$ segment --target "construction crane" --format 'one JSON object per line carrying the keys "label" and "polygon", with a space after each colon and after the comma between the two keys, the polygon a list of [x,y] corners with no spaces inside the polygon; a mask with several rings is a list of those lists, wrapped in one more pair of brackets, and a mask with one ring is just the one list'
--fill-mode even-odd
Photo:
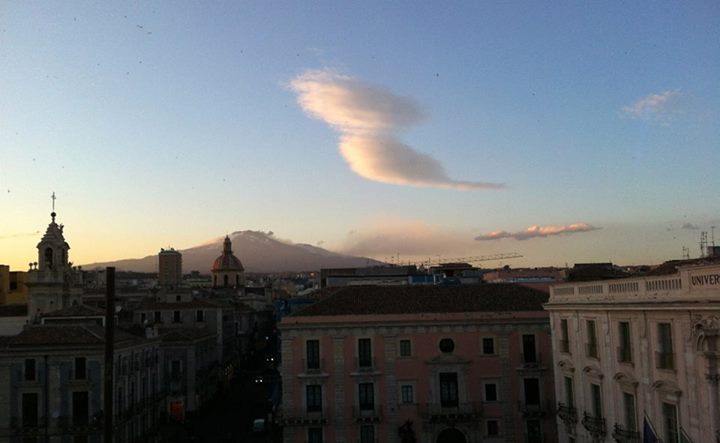
{"label": "construction crane", "polygon": [[524,257],[521,254],[514,252],[504,253],[491,255],[475,256],[464,257],[444,258],[439,257],[435,260],[428,260],[422,263],[425,267],[430,266],[454,263],[469,263],[500,260],[519,258]]}

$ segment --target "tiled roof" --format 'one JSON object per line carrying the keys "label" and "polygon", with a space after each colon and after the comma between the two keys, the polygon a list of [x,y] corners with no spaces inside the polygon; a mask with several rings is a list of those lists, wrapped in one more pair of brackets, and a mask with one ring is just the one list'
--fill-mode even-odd
{"label": "tiled roof", "polygon": [[196,299],[186,302],[161,302],[150,300],[144,300],[138,310],[155,310],[159,311],[164,310],[177,310],[190,309],[213,308],[219,308],[226,307],[220,302],[213,302],[201,299]]}
{"label": "tiled roof", "polygon": [[[105,342],[105,327],[94,325],[66,325],[62,326],[46,325],[39,325],[26,328],[20,334],[10,337],[4,345],[10,348],[32,346],[55,346],[59,345],[70,346],[103,346]],[[116,328],[114,335],[114,339],[116,346],[128,346],[144,340]]]}
{"label": "tiled roof", "polygon": [[198,339],[207,338],[215,336],[213,332],[205,328],[182,328],[179,327],[175,328],[162,328],[157,331],[163,342],[193,341]]}
{"label": "tiled roof", "polygon": [[42,317],[92,317],[103,316],[106,312],[103,310],[86,305],[79,304],[79,305],[70,306],[66,308],[51,312],[42,315]]}
{"label": "tiled roof", "polygon": [[22,317],[27,316],[28,312],[27,304],[9,304],[7,305],[0,305],[0,317]]}
{"label": "tiled roof", "polygon": [[320,293],[328,295],[316,303],[298,311],[290,316],[366,315],[429,313],[492,312],[519,311],[543,311],[543,304],[549,300],[547,293],[519,285],[509,284],[481,284],[483,285],[431,286],[353,286],[337,288],[327,288]]}

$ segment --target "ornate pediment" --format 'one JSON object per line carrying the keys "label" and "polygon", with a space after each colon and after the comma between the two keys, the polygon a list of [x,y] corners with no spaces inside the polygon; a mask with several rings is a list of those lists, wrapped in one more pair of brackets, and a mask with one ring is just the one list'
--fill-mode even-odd
{"label": "ornate pediment", "polygon": [[625,372],[617,372],[613,377],[614,380],[623,387],[630,390],[634,391],[637,387],[639,383],[633,374]]}
{"label": "ornate pediment", "polygon": [[566,359],[563,359],[558,362],[558,365],[563,372],[572,373],[575,371],[575,368],[571,361]]}
{"label": "ornate pediment", "polygon": [[657,380],[651,385],[652,389],[659,392],[676,396],[680,396],[682,393],[682,391],[675,382],[668,380]]}
{"label": "ornate pediment", "polygon": [[601,380],[604,378],[604,374],[602,372],[597,366],[593,365],[589,365],[589,366],[584,367],[582,371],[587,377],[592,378],[599,380]]}

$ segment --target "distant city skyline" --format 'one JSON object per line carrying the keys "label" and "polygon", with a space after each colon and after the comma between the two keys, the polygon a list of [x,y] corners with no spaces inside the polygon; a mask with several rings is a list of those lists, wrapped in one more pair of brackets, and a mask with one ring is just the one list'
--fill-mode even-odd
{"label": "distant city skyline", "polygon": [[167,246],[185,249],[238,230],[274,231],[277,238],[319,246],[336,252],[400,262],[518,252],[525,257],[505,262],[513,266],[571,265],[576,262],[609,261],[620,264],[652,264],[682,257],[683,246],[697,258],[700,233],[720,224],[717,193],[720,183],[720,89],[719,4],[697,1],[658,5],[624,4],[542,5],[531,2],[457,2],[450,6],[411,2],[346,4],[250,3],[101,5],[8,3],[0,10],[0,256],[0,262],[22,271],[36,256],[35,247],[50,220],[51,194],[56,192],[58,221],[65,224],[72,262],[79,264],[148,256]]}

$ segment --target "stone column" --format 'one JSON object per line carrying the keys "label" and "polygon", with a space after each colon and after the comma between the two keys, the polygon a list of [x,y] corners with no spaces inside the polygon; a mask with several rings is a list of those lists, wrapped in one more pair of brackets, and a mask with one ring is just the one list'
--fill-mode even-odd
{"label": "stone column", "polygon": [[[331,418],[331,425],[335,430],[335,438],[337,443],[345,443],[347,434],[345,432],[349,422],[346,417],[345,409],[346,409],[346,401],[345,378],[346,374],[344,353],[345,345],[344,347],[345,336],[332,336],[332,357],[333,369],[332,378],[335,384],[334,400],[335,406],[334,417]],[[349,401],[352,402],[352,395]],[[350,394],[353,392],[351,387]],[[353,364],[349,362],[348,366]]]}
{"label": "stone column", "polygon": [[384,351],[384,378],[385,384],[378,387],[385,388],[383,416],[383,420],[386,436],[386,438],[378,438],[379,441],[393,442],[399,439],[397,431],[399,427],[397,410],[398,400],[398,391],[396,371],[397,345],[397,337],[394,335],[383,335]]}
{"label": "stone column", "polygon": [[517,406],[513,400],[512,393],[512,385],[513,380],[517,380],[516,374],[517,368],[511,367],[509,344],[510,339],[509,334],[505,332],[500,332],[497,338],[498,351],[503,375],[500,379],[500,389],[499,396],[503,404],[503,426],[502,430],[505,441],[512,442],[516,441],[515,432],[517,424],[515,420]]}

